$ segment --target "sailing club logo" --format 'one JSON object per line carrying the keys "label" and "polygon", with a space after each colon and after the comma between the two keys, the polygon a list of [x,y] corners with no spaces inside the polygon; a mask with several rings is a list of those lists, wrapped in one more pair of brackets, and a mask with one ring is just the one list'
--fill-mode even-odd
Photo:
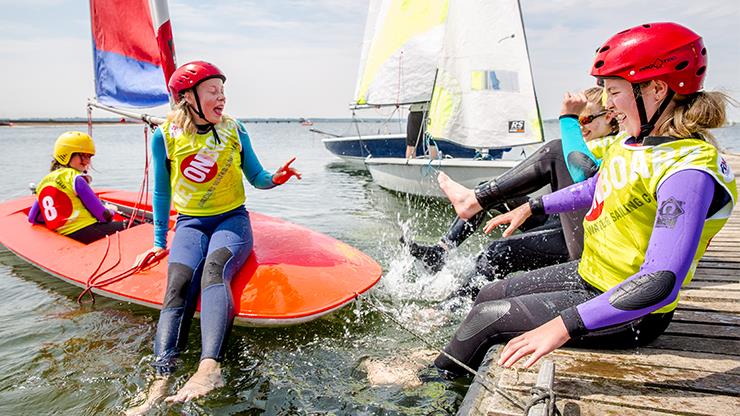
{"label": "sailing club logo", "polygon": [[197,183],[203,183],[211,181],[216,175],[218,171],[218,166],[215,159],[201,152],[191,155],[185,158],[181,164],[180,169],[183,176],[192,182]]}
{"label": "sailing club logo", "polygon": [[656,227],[667,228],[674,228],[678,217],[685,212],[683,208],[684,201],[677,200],[673,197],[671,197],[664,201],[663,201],[658,211],[656,222]]}
{"label": "sailing club logo", "polygon": [[723,175],[723,180],[724,178],[725,182],[730,182],[734,179],[734,175],[730,167],[726,161],[723,157],[719,157],[718,160],[718,168],[719,172]]}
{"label": "sailing club logo", "polygon": [[509,133],[524,133],[525,131],[525,121],[523,120],[514,120],[512,121],[508,121]]}

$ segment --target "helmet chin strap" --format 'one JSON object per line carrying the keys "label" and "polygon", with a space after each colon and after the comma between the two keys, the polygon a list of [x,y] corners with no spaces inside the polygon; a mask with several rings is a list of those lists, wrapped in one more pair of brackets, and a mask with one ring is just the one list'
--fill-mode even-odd
{"label": "helmet chin strap", "polygon": [[675,93],[672,89],[668,88],[666,96],[656,110],[652,117],[648,120],[644,103],[640,87],[638,83],[633,83],[632,88],[640,119],[640,133],[636,138],[638,142],[642,142],[642,140],[650,134],[654,128],[656,123],[667,107],[670,103]]}
{"label": "helmet chin strap", "polygon": [[217,144],[221,143],[220,139],[213,123],[210,122],[206,117],[202,109],[201,103],[197,91],[197,89],[193,86],[192,90],[195,100],[197,108],[193,108],[193,106],[189,105],[191,109],[195,110],[196,114],[201,118],[206,121],[206,126],[212,131]]}

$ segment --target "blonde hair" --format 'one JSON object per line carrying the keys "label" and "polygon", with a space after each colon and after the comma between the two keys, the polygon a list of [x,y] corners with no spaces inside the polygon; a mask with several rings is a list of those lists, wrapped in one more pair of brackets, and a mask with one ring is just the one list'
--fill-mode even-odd
{"label": "blonde hair", "polygon": [[691,95],[676,95],[673,99],[675,106],[668,118],[656,128],[657,135],[685,138],[689,137],[706,140],[716,146],[716,142],[709,129],[721,127],[726,124],[726,103],[735,101],[722,92],[713,91],[707,92],[702,91]]}
{"label": "blonde hair", "polygon": [[602,101],[603,87],[592,87],[585,90],[584,93],[588,101],[599,106],[600,110],[605,110],[604,106],[602,105]]}
{"label": "blonde hair", "polygon": [[[56,170],[68,167],[67,165],[63,165],[55,159],[53,157],[50,166],[50,172],[52,172]],[[74,156],[74,155],[75,154],[71,155]]]}
{"label": "blonde hair", "polygon": [[[604,87],[592,87],[585,90],[584,94],[589,102],[597,106],[598,106],[600,112],[603,111],[607,111],[603,101]],[[616,118],[612,118],[609,123],[611,130],[610,134],[614,134],[618,132],[620,128],[619,124]]]}
{"label": "blonde hair", "polygon": [[[197,129],[195,121],[189,105],[185,99],[181,99],[179,103],[177,103],[172,111],[168,114],[167,119],[180,128],[185,134],[193,134],[197,133]],[[220,123],[214,126],[217,128],[234,121],[234,120],[231,116],[224,114]]]}

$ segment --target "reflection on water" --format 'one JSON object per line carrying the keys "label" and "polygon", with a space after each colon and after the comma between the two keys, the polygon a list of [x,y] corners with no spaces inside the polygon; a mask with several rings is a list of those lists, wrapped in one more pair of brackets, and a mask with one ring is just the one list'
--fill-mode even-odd
{"label": "reflection on water", "polygon": [[[367,172],[337,160],[324,149],[319,137],[297,124],[247,124],[256,152],[265,168],[274,169],[293,157],[305,179],[268,192],[247,187],[247,208],[309,227],[357,247],[378,260],[384,269],[384,276],[372,294],[382,310],[421,334],[428,342],[441,347],[452,334],[471,301],[443,302],[473,269],[475,256],[491,239],[478,233],[452,254],[441,272],[431,275],[399,245],[401,235],[430,245],[439,239],[455,215],[444,201],[422,199],[391,193],[375,185]],[[10,252],[0,248],[0,369],[0,414],[120,414],[146,388],[154,374],[149,365],[157,311],[99,297],[95,305],[80,307],[74,301],[80,290],[24,263]],[[373,309],[360,302],[314,322],[286,328],[235,328],[228,344],[224,369],[228,386],[195,403],[158,409],[155,414],[377,414],[453,414],[460,402],[466,386],[439,379],[432,368],[420,369],[421,387],[370,386],[361,363],[367,359],[386,359],[410,354],[426,346]],[[0,129],[8,175],[0,175],[0,192],[4,200],[27,194],[27,183],[39,181],[48,170],[54,140],[61,132],[86,126],[47,126]],[[137,191],[144,165],[143,130],[141,126],[97,126],[94,131],[98,154],[94,157],[93,186]],[[197,366],[200,352],[199,329],[195,322],[188,350],[182,355],[182,368],[176,375],[180,386]],[[344,123],[316,123],[319,130],[342,132],[351,127]],[[380,127],[366,122],[366,131],[377,131]],[[552,132],[558,126],[548,122],[546,131]],[[720,140],[733,132],[722,131]]]}

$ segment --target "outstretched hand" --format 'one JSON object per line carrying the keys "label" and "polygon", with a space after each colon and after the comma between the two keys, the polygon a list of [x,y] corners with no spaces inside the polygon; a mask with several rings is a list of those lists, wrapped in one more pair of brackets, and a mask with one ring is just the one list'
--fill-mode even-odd
{"label": "outstretched hand", "polygon": [[524,357],[531,354],[523,366],[528,369],[541,358],[563,345],[570,339],[569,334],[562,319],[559,315],[558,317],[538,327],[510,340],[506,345],[502,351],[499,359],[498,364],[508,368]]}
{"label": "outstretched hand", "polygon": [[509,227],[503,232],[502,236],[507,237],[514,233],[524,221],[532,215],[531,208],[529,203],[525,203],[511,211],[497,216],[487,222],[484,228],[485,234],[489,233],[498,226],[504,224],[509,224]]}
{"label": "outstretched hand", "polygon": [[302,177],[300,173],[295,169],[289,166],[294,160],[295,162],[296,157],[294,157],[286,163],[273,174],[272,179],[273,183],[277,185],[281,185],[288,181],[291,176],[295,176],[300,180]]}

